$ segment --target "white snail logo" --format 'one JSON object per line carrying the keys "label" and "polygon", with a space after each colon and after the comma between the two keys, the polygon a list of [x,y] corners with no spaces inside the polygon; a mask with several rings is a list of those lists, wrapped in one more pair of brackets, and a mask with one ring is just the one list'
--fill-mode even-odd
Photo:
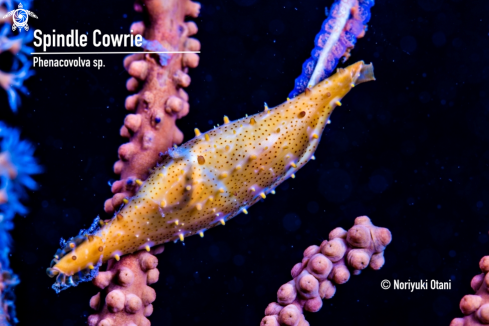
{"label": "white snail logo", "polygon": [[21,3],[20,2],[17,9],[9,12],[2,18],[5,19],[13,15],[13,21],[12,30],[14,31],[18,28],[19,28],[19,32],[24,28],[26,32],[30,29],[27,23],[28,21],[28,16],[30,16],[37,19],[39,17],[32,12],[28,10],[23,9],[23,7]]}

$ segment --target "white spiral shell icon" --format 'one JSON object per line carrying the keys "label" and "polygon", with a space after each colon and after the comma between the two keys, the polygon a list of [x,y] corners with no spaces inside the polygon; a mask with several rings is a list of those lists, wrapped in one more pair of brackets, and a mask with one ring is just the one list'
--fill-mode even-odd
{"label": "white spiral shell icon", "polygon": [[29,31],[29,27],[27,23],[28,21],[28,17],[30,16],[37,19],[39,17],[32,12],[28,10],[23,9],[23,7],[21,3],[19,3],[18,9],[9,12],[2,18],[4,19],[9,18],[7,17],[13,16],[13,21],[12,30],[14,31],[18,28],[19,28],[19,32],[23,29],[25,29],[25,31]]}
{"label": "white spiral shell icon", "polygon": [[28,16],[26,10],[21,9],[17,9],[19,10],[16,10],[13,16],[13,19],[16,25],[20,27],[22,27],[26,25],[28,20]]}

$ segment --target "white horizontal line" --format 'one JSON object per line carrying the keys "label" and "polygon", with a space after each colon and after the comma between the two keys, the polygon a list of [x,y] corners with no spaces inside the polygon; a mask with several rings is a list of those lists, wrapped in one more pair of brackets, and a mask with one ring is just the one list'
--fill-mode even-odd
{"label": "white horizontal line", "polygon": [[177,54],[196,53],[200,53],[200,51],[164,51],[160,52],[34,52],[30,54],[33,55],[51,55],[70,54],[77,55],[90,54],[136,54],[140,53],[145,54],[159,54],[163,53],[168,54]]}

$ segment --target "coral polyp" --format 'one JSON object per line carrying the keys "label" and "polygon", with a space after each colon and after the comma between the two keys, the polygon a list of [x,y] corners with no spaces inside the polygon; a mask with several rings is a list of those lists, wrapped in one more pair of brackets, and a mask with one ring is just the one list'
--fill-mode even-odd
{"label": "coral polyp", "polygon": [[[23,5],[16,1],[0,0],[0,53],[6,52],[10,52],[13,58],[13,63],[8,71],[4,71],[0,70],[0,87],[6,91],[10,107],[14,113],[16,112],[21,103],[20,94],[28,95],[28,89],[22,84],[35,73],[30,69],[31,65],[27,55],[33,51],[33,47],[26,45],[33,40],[33,32],[15,33],[12,32],[16,29],[12,19],[20,19],[15,13],[21,13],[22,19],[27,17],[27,13],[34,14],[28,10],[31,5],[31,1],[23,1]],[[22,10],[18,11],[17,6],[20,6]],[[24,25],[27,23],[24,20]]]}
{"label": "coral polyp", "polygon": [[242,212],[246,214],[249,207],[273,191],[275,187],[290,177],[294,178],[297,171],[312,158],[329,118],[335,107],[341,105],[341,99],[357,84],[374,79],[372,66],[358,62],[344,69],[339,69],[337,73],[300,95],[272,109],[266,106],[263,112],[231,122],[225,116],[223,125],[206,133],[195,130],[197,136],[180,147],[170,150],[167,157],[154,170],[145,182],[135,180],[141,187],[134,197],[126,201],[125,205],[111,220],[99,222],[102,226],[85,232],[65,243],[57,253],[51,267],[47,271],[50,276],[57,276],[53,289],[60,291],[83,280],[91,279],[100,264],[112,258],[118,259],[123,255],[171,241],[182,240],[189,235],[200,234],[212,227],[223,224],[229,219]]}

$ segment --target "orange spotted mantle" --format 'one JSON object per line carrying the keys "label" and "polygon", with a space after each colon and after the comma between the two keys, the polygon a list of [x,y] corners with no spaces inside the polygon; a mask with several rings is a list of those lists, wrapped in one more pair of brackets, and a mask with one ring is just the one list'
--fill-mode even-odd
{"label": "orange spotted mantle", "polygon": [[374,79],[372,66],[359,62],[344,69],[339,69],[337,73],[300,95],[272,109],[266,107],[263,112],[231,122],[225,116],[223,125],[205,133],[195,130],[197,136],[180,147],[170,150],[166,159],[152,173],[139,190],[111,220],[107,222],[96,232],[77,244],[72,242],[63,257],[56,257],[55,264],[47,271],[51,277],[60,274],[67,278],[85,269],[93,269],[107,260],[160,244],[198,234],[202,236],[205,230],[221,224],[242,212],[246,214],[249,207],[272,192],[275,187],[291,176],[312,158],[330,116],[336,106],[341,105],[340,101],[355,84]]}

